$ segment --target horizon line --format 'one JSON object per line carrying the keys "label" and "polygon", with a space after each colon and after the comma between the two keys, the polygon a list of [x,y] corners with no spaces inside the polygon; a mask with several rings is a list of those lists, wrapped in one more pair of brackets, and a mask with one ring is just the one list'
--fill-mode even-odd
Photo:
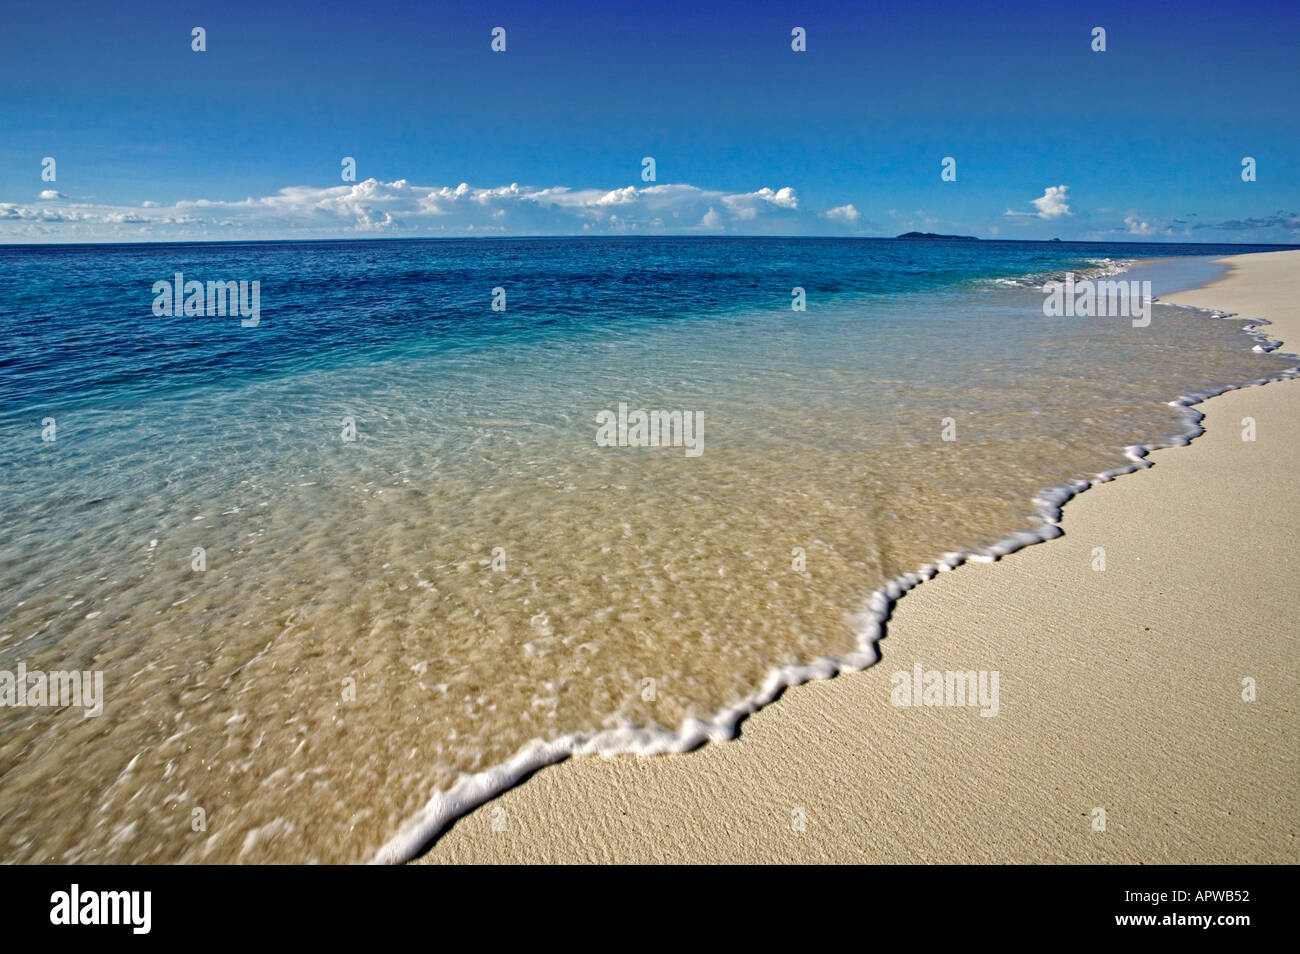
{"label": "horizon line", "polygon": [[294,238],[146,241],[67,242],[58,241],[15,243],[0,242],[0,249],[68,247],[195,246],[210,245],[368,243],[435,241],[447,242],[468,241],[617,240],[621,239],[640,240],[680,239],[702,241],[768,239],[795,241],[906,241],[911,243],[978,242],[998,244],[1108,245],[1227,246],[1237,245],[1279,249],[1300,249],[1300,243],[1218,241],[1206,242],[1154,240],[1146,241],[1099,239],[1016,239],[947,235],[931,233],[918,238],[906,238],[910,233],[895,236],[750,234],[608,234],[559,233],[540,235],[388,236],[335,238]]}

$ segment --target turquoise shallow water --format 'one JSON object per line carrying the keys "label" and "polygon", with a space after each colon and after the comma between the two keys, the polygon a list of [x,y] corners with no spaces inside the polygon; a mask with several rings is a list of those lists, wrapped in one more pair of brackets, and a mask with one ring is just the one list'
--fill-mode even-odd
{"label": "turquoise shallow water", "polygon": [[[533,741],[601,736],[613,748],[644,744],[749,699],[777,667],[861,655],[867,597],[896,577],[953,552],[972,552],[1042,526],[1041,491],[1127,464],[1125,447],[1175,439],[1190,423],[1171,400],[1286,372],[1294,361],[1258,352],[1240,322],[1159,306],[1148,329],[1117,319],[1047,319],[1039,285],[1066,272],[1109,272],[1142,255],[1183,259],[1144,267],[1157,294],[1213,276],[1204,247],[803,240],[557,240],[0,249],[0,323],[13,346],[0,361],[0,433],[6,448],[0,504],[0,667],[103,670],[105,713],[89,720],[71,709],[0,709],[0,833],[14,861],[364,860],[458,778],[499,765]],[[259,280],[261,316],[256,328],[223,316],[155,317],[152,285],[179,272],[197,280]],[[599,446],[597,414],[620,405],[703,415],[704,449]],[[792,287],[805,288],[807,311],[790,310]],[[506,310],[492,311],[493,288],[505,289]]]}

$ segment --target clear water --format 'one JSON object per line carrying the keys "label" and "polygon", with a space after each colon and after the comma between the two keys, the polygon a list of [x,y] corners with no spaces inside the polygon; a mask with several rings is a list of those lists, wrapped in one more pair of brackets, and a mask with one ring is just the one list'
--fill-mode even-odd
{"label": "clear water", "polygon": [[[0,440],[0,668],[103,670],[106,702],[97,719],[72,708],[0,708],[0,838],[6,861],[356,861],[371,857],[420,808],[465,775],[499,765],[533,740],[631,728],[674,730],[691,717],[708,718],[752,694],[774,667],[855,653],[867,596],[891,580],[951,552],[973,551],[1040,525],[1039,492],[1126,464],[1125,446],[1166,441],[1189,428],[1173,399],[1284,373],[1295,360],[1256,351],[1241,322],[1158,305],[1148,329],[1121,318],[1046,319],[1038,283],[1067,270],[1109,269],[1119,260],[1192,256],[1154,273],[1177,285],[1214,272],[1206,257],[1247,247],[753,239],[538,240],[0,248]],[[154,317],[152,284],[180,271],[190,280],[260,280],[261,323],[247,329],[234,317]],[[702,413],[705,450],[598,446],[596,414],[619,406]],[[791,311],[791,287],[807,289],[807,312]],[[506,312],[490,308],[496,286],[506,289]],[[44,419],[55,418],[57,440],[41,440]]]}

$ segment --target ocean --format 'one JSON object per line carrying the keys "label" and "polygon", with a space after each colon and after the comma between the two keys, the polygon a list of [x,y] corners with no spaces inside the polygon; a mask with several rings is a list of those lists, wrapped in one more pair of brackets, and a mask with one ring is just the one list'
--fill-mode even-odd
{"label": "ocean", "polygon": [[[737,720],[791,683],[873,663],[889,601],[939,568],[1054,536],[1057,507],[1092,481],[1138,467],[1145,448],[1184,442],[1199,431],[1190,402],[1235,386],[1296,374],[1296,363],[1238,317],[1154,303],[1148,318],[1045,315],[1051,283],[1074,279],[1149,280],[1157,297],[1214,278],[1213,257],[1256,250],[1254,246],[647,237],[0,247],[0,517],[0,843],[11,862],[353,862],[409,858],[457,816],[540,766],[571,753],[669,752],[733,734]],[[102,672],[102,707],[6,702],[3,674]],[[175,309],[176,275],[185,283],[256,282],[256,315]]]}

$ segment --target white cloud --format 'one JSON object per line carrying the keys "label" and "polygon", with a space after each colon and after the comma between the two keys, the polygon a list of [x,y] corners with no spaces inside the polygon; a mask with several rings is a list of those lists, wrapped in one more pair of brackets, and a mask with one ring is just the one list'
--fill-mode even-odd
{"label": "white cloud", "polygon": [[56,190],[49,189],[40,192],[38,198],[41,200],[55,200],[65,198],[64,195]]}
{"label": "white cloud", "polygon": [[710,231],[719,231],[725,227],[722,218],[714,208],[710,207],[707,213],[703,216],[698,225],[698,229]]}
{"label": "white cloud", "polygon": [[1045,189],[1044,195],[1029,202],[1037,209],[1036,213],[1007,210],[1005,216],[1035,216],[1041,219],[1050,220],[1072,215],[1068,202],[1068,186],[1064,185],[1050,186]]}
{"label": "white cloud", "polygon": [[797,196],[792,188],[785,187],[777,191],[765,187],[751,193],[730,194],[721,196],[721,200],[734,217],[743,221],[751,221],[757,218],[762,212],[774,209],[783,209],[794,210],[798,208]]}
{"label": "white cloud", "polygon": [[846,205],[833,208],[829,210],[825,213],[827,218],[836,221],[852,225],[857,223],[861,215],[852,203]]}
{"label": "white cloud", "polygon": [[1046,219],[1053,219],[1072,214],[1067,199],[1068,186],[1060,185],[1047,188],[1043,196],[1031,202],[1037,208],[1039,217]]}
{"label": "white cloud", "polygon": [[1136,216],[1130,215],[1125,218],[1124,221],[1128,234],[1143,236],[1149,236],[1157,233],[1158,229],[1147,222],[1139,220]]}

